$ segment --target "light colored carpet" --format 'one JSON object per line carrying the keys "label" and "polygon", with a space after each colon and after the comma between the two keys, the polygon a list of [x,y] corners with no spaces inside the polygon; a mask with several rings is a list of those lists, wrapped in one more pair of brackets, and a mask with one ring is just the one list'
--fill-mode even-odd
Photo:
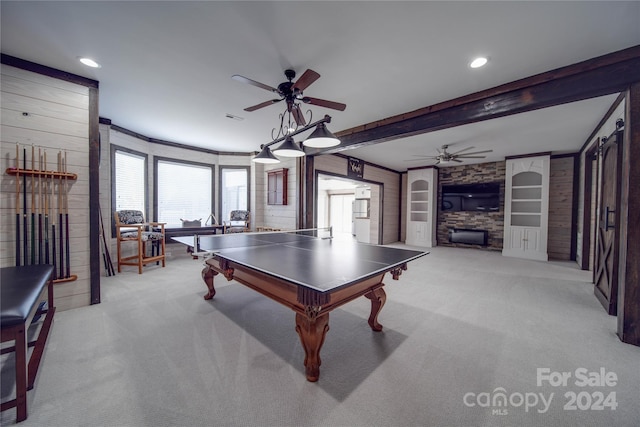
{"label": "light colored carpet", "polygon": [[[103,302],[98,305],[57,313],[34,391],[29,392],[29,417],[21,426],[506,426],[637,426],[640,419],[640,348],[621,343],[615,334],[616,318],[607,315],[593,295],[589,272],[579,271],[574,263],[545,263],[506,258],[495,252],[441,247],[431,249],[431,254],[409,264],[398,282],[386,277],[387,302],[379,317],[385,331],[374,334],[367,325],[370,303],[364,297],[330,313],[330,328],[323,349],[320,382],[306,382],[303,365],[304,354],[296,334],[293,312],[241,285],[216,278],[217,298],[204,302],[205,287],[200,276],[201,262],[179,254],[179,247],[169,246],[174,253],[164,268],[150,266],[139,276],[133,267],[116,276],[102,279]],[[604,369],[617,375],[616,385],[578,387],[574,371],[583,367],[590,372]],[[536,385],[538,368],[572,373],[566,386]],[[591,409],[601,395],[615,394],[616,408]],[[15,422],[15,410],[2,412],[1,425]],[[509,398],[504,406],[491,405],[491,399],[502,392]],[[575,410],[568,410],[572,392],[579,398]],[[2,386],[4,400],[10,387]],[[546,411],[542,399],[551,400]]]}

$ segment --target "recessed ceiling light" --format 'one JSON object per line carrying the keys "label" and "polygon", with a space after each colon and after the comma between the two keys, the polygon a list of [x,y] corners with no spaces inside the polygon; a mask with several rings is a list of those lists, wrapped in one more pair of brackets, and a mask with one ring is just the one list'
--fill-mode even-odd
{"label": "recessed ceiling light", "polygon": [[488,59],[484,57],[477,57],[479,58],[475,58],[470,64],[470,67],[473,68],[478,68],[484,66],[488,61]]}
{"label": "recessed ceiling light", "polygon": [[82,63],[87,66],[94,68],[99,68],[102,66],[101,65],[92,59],[84,57],[80,57],[79,60]]}

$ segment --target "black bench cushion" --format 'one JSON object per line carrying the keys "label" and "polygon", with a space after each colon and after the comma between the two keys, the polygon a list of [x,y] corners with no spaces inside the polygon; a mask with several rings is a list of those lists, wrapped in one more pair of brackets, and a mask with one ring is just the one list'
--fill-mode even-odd
{"label": "black bench cushion", "polygon": [[39,297],[43,289],[47,284],[53,271],[53,266],[49,265],[30,265],[32,266],[7,267],[0,269],[0,327],[11,326],[25,322],[34,306],[39,302]]}

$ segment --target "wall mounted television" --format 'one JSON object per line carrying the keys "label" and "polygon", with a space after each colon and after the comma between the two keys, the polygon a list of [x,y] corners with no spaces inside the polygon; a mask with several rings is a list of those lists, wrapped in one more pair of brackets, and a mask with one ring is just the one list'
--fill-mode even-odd
{"label": "wall mounted television", "polygon": [[451,211],[497,212],[500,208],[500,183],[496,182],[488,183],[466,184],[458,185],[442,185],[441,192],[442,196],[441,207],[441,211]]}

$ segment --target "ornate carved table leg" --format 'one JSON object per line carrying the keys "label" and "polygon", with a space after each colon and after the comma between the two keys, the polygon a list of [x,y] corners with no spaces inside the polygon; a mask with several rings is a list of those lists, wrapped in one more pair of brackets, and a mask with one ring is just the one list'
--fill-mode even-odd
{"label": "ornate carved table leg", "polygon": [[307,380],[311,382],[316,382],[319,377],[319,368],[321,364],[320,353],[326,334],[329,329],[329,314],[327,313],[317,317],[317,312],[321,307],[308,307],[305,315],[296,312],[296,330],[299,336],[305,352],[305,358],[304,362]]}
{"label": "ornate carved table leg", "polygon": [[386,301],[386,294],[382,287],[380,287],[364,295],[371,300],[371,312],[369,317],[368,322],[373,331],[381,331],[383,327],[377,320],[378,315]]}
{"label": "ornate carved table leg", "polygon": [[213,298],[216,292],[214,288],[214,278],[218,273],[205,262],[205,266],[202,272],[202,277],[208,289],[208,293],[204,297],[205,300],[209,300]]}

